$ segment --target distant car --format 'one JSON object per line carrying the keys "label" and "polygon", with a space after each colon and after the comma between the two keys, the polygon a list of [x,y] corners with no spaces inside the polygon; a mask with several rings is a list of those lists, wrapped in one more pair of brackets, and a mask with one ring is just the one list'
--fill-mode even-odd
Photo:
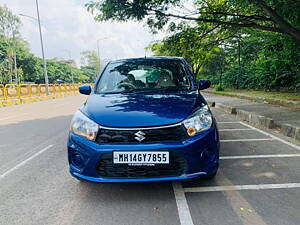
{"label": "distant car", "polygon": [[202,80],[197,84],[196,79],[185,60],[181,58],[169,57],[152,57],[150,58],[124,59],[110,62],[100,75],[95,84],[93,89],[89,86],[80,86],[79,91],[83,94],[90,95],[82,107],[77,111],[72,120],[68,143],[68,156],[71,174],[80,180],[85,180],[95,182],[136,182],[157,181],[178,180],[202,177],[210,178],[215,176],[219,165],[219,138],[216,121],[200,92],[200,90],[210,87],[210,81]]}

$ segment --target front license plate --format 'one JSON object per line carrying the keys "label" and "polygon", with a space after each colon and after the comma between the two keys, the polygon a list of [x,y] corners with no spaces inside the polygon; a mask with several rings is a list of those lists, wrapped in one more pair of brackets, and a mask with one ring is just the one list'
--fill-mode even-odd
{"label": "front license plate", "polygon": [[129,151],[124,152],[120,151],[114,151],[113,154],[113,163],[116,164],[125,164],[136,165],[153,164],[151,165],[160,164],[169,164],[169,152],[163,151],[156,152],[132,151],[127,152]]}

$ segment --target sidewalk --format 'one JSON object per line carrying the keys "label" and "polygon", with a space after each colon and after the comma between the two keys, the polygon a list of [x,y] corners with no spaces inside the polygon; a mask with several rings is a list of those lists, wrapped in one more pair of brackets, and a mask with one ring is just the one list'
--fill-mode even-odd
{"label": "sidewalk", "polygon": [[203,92],[212,94],[217,95],[229,97],[235,97],[240,99],[244,99],[257,102],[260,103],[267,103],[286,107],[296,109],[300,109],[300,97],[295,94],[290,93],[268,92],[256,91],[252,90],[237,90],[215,91],[214,89],[210,88],[203,91]]}
{"label": "sidewalk", "polygon": [[202,93],[209,103],[215,105],[217,107],[222,109],[231,114],[235,114],[238,118],[252,123],[259,126],[270,129],[278,129],[284,135],[295,139],[300,141],[300,109],[293,109],[285,107],[280,106],[276,106],[268,104],[254,102],[249,100],[236,98],[234,97],[221,96],[208,93]]}

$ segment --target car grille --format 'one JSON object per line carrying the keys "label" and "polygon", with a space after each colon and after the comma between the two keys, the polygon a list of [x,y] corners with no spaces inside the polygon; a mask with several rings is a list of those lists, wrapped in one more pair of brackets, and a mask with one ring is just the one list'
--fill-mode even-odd
{"label": "car grille", "polygon": [[104,154],[101,159],[97,166],[97,171],[100,177],[107,178],[155,178],[159,177],[178,176],[183,175],[186,171],[186,162],[184,158],[170,151],[170,163],[166,165],[167,164],[157,164],[153,166],[130,166],[126,164],[113,164],[112,154]]}
{"label": "car grille", "polygon": [[[162,128],[144,129],[143,128],[131,130],[129,129],[127,130],[123,129],[117,130],[119,129],[100,128],[98,134],[96,141],[101,144],[104,143],[110,144],[119,143],[149,143],[153,142],[172,141],[183,141],[188,137],[185,129],[182,125],[178,125],[178,126]],[[142,135],[145,139],[139,141],[136,139],[137,135],[136,133],[141,131],[143,135]]]}

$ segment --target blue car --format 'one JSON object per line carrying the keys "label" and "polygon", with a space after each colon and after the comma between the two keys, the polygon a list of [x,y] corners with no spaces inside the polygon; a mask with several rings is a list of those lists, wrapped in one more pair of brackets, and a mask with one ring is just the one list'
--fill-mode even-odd
{"label": "blue car", "polygon": [[95,182],[138,182],[179,180],[197,178],[211,178],[216,175],[219,164],[219,136],[216,121],[200,91],[210,86],[210,81],[202,80],[198,83],[188,64],[183,58],[167,57],[127,59],[112,61],[104,68],[96,82],[93,89],[89,86],[81,86],[79,90],[81,94],[90,95],[84,104],[75,114],[72,120],[68,142],[68,157],[71,174],[80,180]]}

